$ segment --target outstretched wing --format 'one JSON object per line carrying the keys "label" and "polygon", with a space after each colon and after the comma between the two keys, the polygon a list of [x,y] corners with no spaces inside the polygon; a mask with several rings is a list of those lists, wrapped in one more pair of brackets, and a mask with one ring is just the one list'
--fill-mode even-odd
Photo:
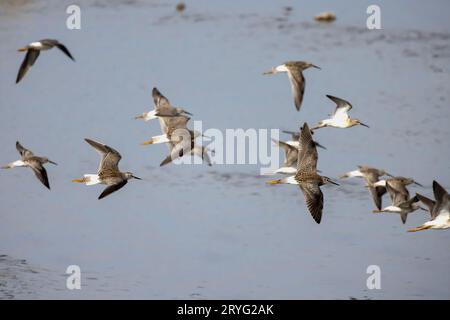
{"label": "outstretched wing", "polygon": [[123,186],[127,184],[128,181],[126,180],[124,180],[117,184],[111,185],[104,189],[104,190],[100,195],[98,198],[99,200],[122,188]]}
{"label": "outstretched wing", "polygon": [[20,154],[22,158],[22,160],[29,157],[33,156],[33,152],[25,148],[21,145],[19,141],[17,141],[16,144],[16,148]]}
{"label": "outstretched wing", "polygon": [[428,207],[428,209],[431,215],[432,215],[435,204],[435,201],[418,193],[416,193],[416,195],[421,202]]}
{"label": "outstretched wing", "polygon": [[301,130],[300,139],[300,150],[298,157],[297,170],[305,172],[316,172],[317,168],[318,155],[315,142],[313,141],[310,129],[306,122],[305,122]]}
{"label": "outstretched wing", "polygon": [[164,112],[160,109],[168,108],[172,108],[172,107],[168,99],[163,95],[161,93],[155,86],[152,91],[152,96],[154,101],[155,107],[158,112]]}
{"label": "outstretched wing", "polygon": [[55,44],[58,49],[59,49],[68,56],[71,60],[75,61],[75,60],[69,51],[66,46],[58,42],[59,43]]}
{"label": "outstretched wing", "polygon": [[49,189],[50,189],[49,181],[48,180],[48,176],[46,170],[39,161],[28,161],[29,165],[33,171],[35,175],[41,182],[41,183]]}
{"label": "outstretched wing", "polygon": [[16,83],[18,83],[25,75],[31,66],[33,66],[38,57],[41,51],[33,49],[28,49],[24,59],[19,69],[18,74],[16,79]]}
{"label": "outstretched wing", "polygon": [[298,112],[300,110],[304,94],[305,86],[305,80],[303,75],[301,69],[297,68],[291,68],[287,72],[291,86],[292,93],[294,100],[295,106]]}
{"label": "outstretched wing", "polygon": [[323,194],[320,189],[318,183],[312,182],[302,183],[301,182],[300,187],[304,195],[307,207],[314,220],[319,224],[321,220],[323,208]]}
{"label": "outstretched wing", "polygon": [[340,98],[335,97],[330,95],[325,95],[337,105],[335,110],[333,114],[333,116],[343,114],[341,115],[346,115],[348,111],[352,109],[352,105],[347,101]]}
{"label": "outstretched wing", "polygon": [[91,145],[102,157],[99,166],[98,171],[98,175],[105,171],[118,171],[118,164],[121,159],[120,153],[114,149],[104,144],[102,144],[93,140],[86,138],[85,141]]}

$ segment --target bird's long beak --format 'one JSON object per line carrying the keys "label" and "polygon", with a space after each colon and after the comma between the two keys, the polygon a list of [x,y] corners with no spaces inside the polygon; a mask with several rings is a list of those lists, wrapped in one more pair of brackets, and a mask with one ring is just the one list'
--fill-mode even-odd
{"label": "bird's long beak", "polygon": [[133,178],[139,180],[144,180],[140,178],[135,176],[132,176]]}
{"label": "bird's long beak", "polygon": [[361,122],[359,122],[359,124],[365,127],[370,128],[369,126]]}
{"label": "bird's long beak", "polygon": [[382,213],[385,211],[381,210],[372,210],[373,213]]}
{"label": "bird's long beak", "polygon": [[388,173],[385,173],[385,175],[386,175],[393,178],[394,177],[396,177]]}
{"label": "bird's long beak", "polygon": [[85,182],[85,179],[83,178],[81,179],[73,179],[72,182],[83,183]]}
{"label": "bird's long beak", "polygon": [[423,185],[415,181],[414,180],[414,184],[419,185],[417,186],[423,187]]}
{"label": "bird's long beak", "polygon": [[138,119],[144,119],[144,115],[142,113],[141,115],[136,116],[133,118],[137,120]]}
{"label": "bird's long beak", "polygon": [[57,163],[50,160],[48,160],[48,162],[54,165],[57,165]]}
{"label": "bird's long beak", "polygon": [[278,180],[270,180],[266,181],[266,184],[270,184],[273,185],[277,184],[281,184],[281,179],[276,179]]}
{"label": "bird's long beak", "polygon": [[315,144],[316,146],[326,150],[327,148],[320,144],[321,143],[315,142]]}
{"label": "bird's long beak", "polygon": [[314,68],[321,69],[321,68],[315,65],[311,64],[310,66]]}
{"label": "bird's long beak", "polygon": [[328,182],[335,185],[339,186],[339,184],[331,180],[328,181]]}
{"label": "bird's long beak", "polygon": [[431,226],[419,226],[421,227],[412,228],[407,231],[409,232],[415,232],[425,230],[431,228]]}
{"label": "bird's long beak", "polygon": [[27,48],[20,48],[19,47],[18,52],[22,52],[27,51]]}
{"label": "bird's long beak", "polygon": [[154,143],[153,139],[151,139],[146,141],[145,141],[140,144],[142,145],[149,145]]}
{"label": "bird's long beak", "polygon": [[193,116],[193,114],[189,112],[184,110],[183,113],[188,115]]}
{"label": "bird's long beak", "polygon": [[263,75],[267,75],[274,74],[277,72],[275,68],[272,68],[272,69],[263,73]]}

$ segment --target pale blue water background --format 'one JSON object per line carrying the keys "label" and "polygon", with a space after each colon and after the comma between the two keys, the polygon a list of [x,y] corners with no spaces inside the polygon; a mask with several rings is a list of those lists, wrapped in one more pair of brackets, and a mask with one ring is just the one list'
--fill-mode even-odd
{"label": "pale blue water background", "polygon": [[[158,166],[168,150],[165,146],[140,147],[138,143],[159,132],[158,122],[145,123],[132,120],[134,116],[151,108],[151,88],[156,85],[174,104],[186,107],[205,128],[268,128],[297,129],[305,120],[312,124],[327,116],[335,106],[324,97],[329,93],[353,102],[352,115],[371,126],[344,130],[322,129],[315,137],[329,149],[319,151],[319,166],[325,176],[335,177],[361,163],[376,166],[399,175],[412,176],[426,187],[409,189],[431,196],[431,180],[436,179],[450,190],[449,129],[450,2],[446,1],[380,1],[383,30],[371,31],[365,29],[367,1],[191,1],[182,15],[175,12],[176,1],[77,1],[82,10],[82,30],[66,30],[66,8],[73,1],[2,1],[0,5],[0,140],[2,164],[17,159],[15,141],[59,163],[59,167],[47,166],[52,189],[49,193],[27,169],[0,171],[0,255],[0,298],[39,299],[157,298],[198,299],[230,298],[293,299],[403,298],[450,299],[450,231],[433,231],[410,234],[406,230],[429,219],[425,212],[412,213],[404,227],[397,215],[372,215],[373,204],[360,179],[341,183],[341,187],[324,187],[325,203],[323,222],[317,226],[307,212],[302,195],[296,186],[267,186],[259,175],[259,165],[193,166]],[[96,200],[101,188],[71,184],[70,180],[96,171],[99,156],[82,139],[86,137],[97,139],[116,148],[124,155],[120,167],[146,179],[129,183],[124,189],[101,201]],[[306,60],[321,66],[323,70],[306,70],[306,93],[301,112],[295,112],[286,75],[263,77],[260,73],[287,60]],[[65,43],[76,59],[76,64],[56,50],[44,52],[20,84],[13,83],[24,55],[15,49],[41,38],[56,38]],[[82,271],[82,291],[69,291],[65,287],[67,265],[78,264]],[[382,290],[366,289],[366,267],[377,264],[382,270]],[[333,10],[339,19],[329,26],[316,23],[311,17],[323,11]],[[292,12],[286,17],[284,6],[292,6]]]}

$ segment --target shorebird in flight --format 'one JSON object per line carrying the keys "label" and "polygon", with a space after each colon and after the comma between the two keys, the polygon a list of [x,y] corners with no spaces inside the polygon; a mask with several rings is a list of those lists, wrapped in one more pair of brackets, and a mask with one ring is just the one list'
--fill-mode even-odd
{"label": "shorebird in flight", "polygon": [[437,181],[433,181],[433,190],[435,201],[432,200],[420,194],[416,194],[420,201],[426,205],[429,209],[431,216],[431,220],[426,222],[422,225],[418,227],[407,230],[410,232],[414,232],[429,229],[446,229],[450,228],[450,196],[447,192]]}
{"label": "shorebird in flight", "polygon": [[37,178],[41,181],[43,185],[50,189],[47,172],[43,165],[47,163],[52,163],[50,164],[58,165],[52,161],[45,157],[36,156],[29,150],[25,148],[17,141],[16,144],[16,148],[21,155],[21,159],[10,163],[2,167],[2,169],[8,169],[16,167],[30,167],[33,171]]}
{"label": "shorebird in flight", "polygon": [[380,177],[386,175],[392,178],[392,176],[384,170],[371,167],[367,166],[358,166],[358,169],[346,173],[340,176],[341,179],[348,178],[357,177],[361,177],[365,179],[366,185],[370,192],[372,196],[375,205],[380,211],[382,207],[382,197],[386,192],[386,188],[383,186],[374,186],[375,183],[379,181]]}
{"label": "shorebird in flight", "polygon": [[152,95],[155,105],[155,109],[148,112],[144,112],[144,113],[135,117],[135,119],[141,119],[147,121],[161,117],[172,117],[182,115],[193,115],[182,108],[178,107],[173,107],[165,96],[161,94],[159,90],[155,87],[152,91]]}
{"label": "shorebird in flight", "polygon": [[353,119],[349,117],[348,112],[352,109],[352,105],[347,101],[330,95],[326,95],[329,99],[333,101],[337,105],[335,110],[331,117],[331,118],[320,121],[316,127],[311,129],[314,130],[325,127],[344,128],[348,128],[352,127],[356,125],[361,125],[366,127],[370,127],[357,119]]}
{"label": "shorebird in flight", "polygon": [[87,185],[105,184],[107,186],[97,199],[101,199],[120,189],[127,184],[128,180],[133,179],[143,180],[135,176],[130,172],[121,172],[118,167],[118,164],[121,159],[120,153],[108,146],[86,138],[85,141],[91,145],[102,157],[98,169],[97,174],[85,174],[82,179],[75,179],[71,182],[85,183]]}
{"label": "shorebird in flight", "polygon": [[42,50],[48,50],[56,47],[66,54],[71,60],[75,61],[75,60],[67,48],[63,44],[56,40],[52,39],[44,39],[39,41],[33,42],[22,48],[17,50],[21,52],[27,51],[26,55],[21,65],[16,79],[17,84],[25,75],[31,66],[33,66],[39,55]]}
{"label": "shorebird in flight", "polygon": [[400,214],[403,224],[405,224],[407,219],[408,214],[421,208],[419,204],[419,198],[415,196],[411,198],[409,192],[406,187],[407,185],[411,184],[413,180],[409,178],[397,177],[393,178],[387,179],[385,183],[385,187],[392,201],[392,205],[384,208],[380,210],[373,210],[374,213],[381,213],[385,212],[396,213]]}
{"label": "shorebird in flight", "polygon": [[305,86],[305,79],[303,75],[303,71],[311,67],[315,68],[320,69],[319,67],[313,64],[307,62],[301,61],[290,61],[273,68],[269,71],[262,73],[265,75],[274,74],[282,72],[287,72],[291,86],[292,93],[294,100],[295,106],[298,112],[300,110],[304,94]]}
{"label": "shorebird in flight", "polygon": [[317,170],[318,152],[317,154],[316,144],[312,138],[311,132],[306,122],[301,129],[300,138],[301,151],[299,152],[297,164],[297,171],[295,175],[282,179],[266,181],[269,184],[292,184],[299,185],[304,195],[308,209],[316,223],[320,223],[323,209],[323,194],[320,188],[323,184],[331,183],[337,185],[339,185],[327,177],[318,175]]}
{"label": "shorebird in flight", "polygon": [[203,135],[199,132],[187,129],[187,123],[190,119],[189,117],[183,115],[170,117],[161,117],[161,124],[163,135],[155,136],[148,140],[143,142],[142,145],[165,143],[169,146],[170,153],[160,164],[161,167],[173,161],[186,155],[196,155],[200,157],[211,167],[212,164],[208,154],[208,148],[204,146],[201,146],[195,143],[195,139]]}

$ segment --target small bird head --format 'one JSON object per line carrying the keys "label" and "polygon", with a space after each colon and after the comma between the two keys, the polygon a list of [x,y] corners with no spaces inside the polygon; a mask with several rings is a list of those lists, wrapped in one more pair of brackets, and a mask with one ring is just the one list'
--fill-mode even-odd
{"label": "small bird head", "polygon": [[323,176],[322,179],[323,177],[323,184],[327,184],[329,183],[339,186],[339,184],[333,181],[331,178]]}
{"label": "small bird head", "polygon": [[125,172],[124,175],[127,180],[134,179],[142,180],[142,179],[133,175],[133,173],[129,172]]}
{"label": "small bird head", "polygon": [[43,158],[42,159],[43,163],[49,163],[55,165],[57,165],[57,163],[52,161],[49,159],[45,157]]}
{"label": "small bird head", "polygon": [[178,108],[175,108],[178,115],[188,115],[192,116],[193,114],[180,107],[176,107]]}
{"label": "small bird head", "polygon": [[357,125],[361,125],[365,127],[370,128],[369,126],[361,122],[360,120],[356,119],[351,119],[351,124],[352,126]]}
{"label": "small bird head", "polygon": [[417,182],[412,178],[403,177],[399,176],[400,177],[394,177],[394,179],[398,181],[402,184],[406,186],[411,184],[415,184],[422,187],[424,186]]}

